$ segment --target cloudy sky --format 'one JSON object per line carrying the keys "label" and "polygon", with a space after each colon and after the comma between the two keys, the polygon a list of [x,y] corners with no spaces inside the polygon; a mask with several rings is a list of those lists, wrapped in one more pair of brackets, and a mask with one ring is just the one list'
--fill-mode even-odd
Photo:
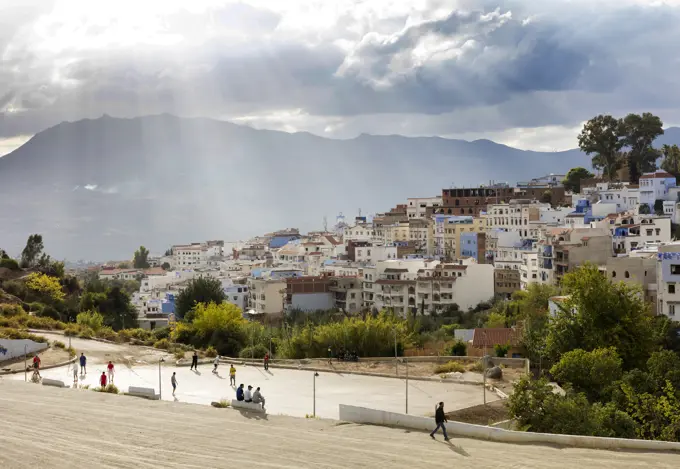
{"label": "cloudy sky", "polygon": [[487,138],[522,148],[546,150],[573,148],[581,122],[598,113],[656,112],[668,126],[680,123],[677,47],[680,42],[680,0],[332,0],[119,0],[112,2],[85,0],[0,0],[0,155],[13,150],[37,132],[58,122],[108,114],[123,117],[169,112],[177,115],[213,117],[262,128],[310,132],[334,138],[351,138],[361,133],[446,136],[470,139]]}

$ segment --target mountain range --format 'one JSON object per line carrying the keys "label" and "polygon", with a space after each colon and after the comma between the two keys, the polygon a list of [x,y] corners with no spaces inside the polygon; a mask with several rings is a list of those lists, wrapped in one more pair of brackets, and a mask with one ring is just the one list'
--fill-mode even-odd
{"label": "mountain range", "polygon": [[[125,119],[104,116],[100,118],[62,123],[38,133],[25,144],[0,159],[0,246],[15,255],[20,252],[29,233],[43,233],[46,251],[56,258],[100,260],[130,257],[140,244],[157,253],[173,244],[211,239],[236,240],[287,227],[297,227],[304,231],[322,228],[326,216],[331,227],[340,211],[351,219],[361,210],[364,215],[384,211],[411,197],[434,196],[444,187],[479,185],[493,180],[512,183],[551,173],[564,173],[574,166],[590,166],[589,158],[577,150],[550,153],[519,150],[484,139],[471,142],[434,137],[418,138],[364,135],[348,140],[327,139],[311,134],[260,130],[216,120],[162,115]],[[657,143],[680,143],[680,129],[671,127]]]}

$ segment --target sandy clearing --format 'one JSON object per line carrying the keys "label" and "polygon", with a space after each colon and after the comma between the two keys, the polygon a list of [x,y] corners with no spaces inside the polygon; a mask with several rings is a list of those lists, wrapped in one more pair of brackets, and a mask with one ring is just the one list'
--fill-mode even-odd
{"label": "sandy clearing", "polygon": [[0,413],[3,417],[3,430],[0,434],[0,467],[11,469],[44,467],[59,468],[107,467],[114,468],[229,468],[240,466],[278,468],[321,467],[325,468],[372,467],[407,468],[448,465],[459,468],[634,468],[639,467],[676,468],[680,462],[680,454],[619,452],[523,445],[519,446],[456,438],[453,445],[431,440],[423,433],[326,421],[277,416],[269,416],[266,420],[249,418],[237,411],[163,401],[157,402],[80,390],[58,389],[0,379]]}

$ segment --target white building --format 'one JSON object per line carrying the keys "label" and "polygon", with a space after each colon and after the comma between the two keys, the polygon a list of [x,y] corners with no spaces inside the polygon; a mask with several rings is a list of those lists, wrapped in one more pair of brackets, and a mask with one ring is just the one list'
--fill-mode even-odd
{"label": "white building", "polygon": [[345,228],[343,236],[343,240],[345,243],[350,240],[355,241],[368,241],[377,240],[376,231],[372,223],[359,223],[353,226]]}
{"label": "white building", "polygon": [[355,258],[356,262],[363,263],[374,264],[381,261],[397,259],[397,247],[395,246],[373,245],[375,246],[355,247]]}
{"label": "white building", "polygon": [[618,254],[628,254],[646,245],[655,244],[666,243],[671,241],[671,219],[665,216],[647,215],[639,215],[634,212],[627,212],[619,214],[611,214],[601,221],[592,223],[592,227],[604,228],[609,230],[612,236],[614,252]]}
{"label": "white building", "polygon": [[248,310],[249,290],[248,285],[238,284],[234,284],[231,279],[224,279],[222,282],[223,288],[225,295],[225,301],[236,306],[244,312]]}
{"label": "white building", "polygon": [[653,173],[646,173],[641,176],[639,181],[640,203],[648,205],[653,214],[654,209],[655,200],[669,200],[671,189],[676,187],[676,178],[670,174],[663,171],[657,171]]}
{"label": "white building", "polygon": [[544,283],[539,276],[538,259],[538,245],[536,243],[535,248],[530,251],[525,251],[521,253],[522,259],[520,266],[520,286],[522,290],[526,290],[531,283]]}
{"label": "white building", "polygon": [[407,199],[407,213],[408,219],[422,219],[426,217],[426,212],[428,207],[438,207],[442,206],[442,196],[434,196],[436,197],[418,198],[411,198]]}
{"label": "white building", "polygon": [[657,294],[657,314],[663,314],[676,322],[680,316],[680,241],[658,247],[656,268]]}
{"label": "white building", "polygon": [[[527,199],[517,199],[503,204],[489,204],[487,212],[487,226],[488,230],[500,230],[510,232],[517,232],[522,239],[532,239],[532,234],[529,226],[530,222],[541,222],[541,209],[544,213],[549,214],[550,205]],[[551,218],[548,214],[546,218]]]}

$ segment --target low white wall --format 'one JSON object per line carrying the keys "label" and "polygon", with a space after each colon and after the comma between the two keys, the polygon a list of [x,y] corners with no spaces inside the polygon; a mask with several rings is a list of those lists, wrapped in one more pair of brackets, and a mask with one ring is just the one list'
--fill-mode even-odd
{"label": "low white wall", "polygon": [[[522,432],[458,422],[450,421],[446,424],[447,433],[472,438],[508,443],[523,444],[535,443],[600,449],[628,449],[652,451],[680,451],[680,443],[671,442],[613,438]],[[433,418],[420,417],[340,404],[339,409],[340,420],[355,423],[391,426],[421,430],[432,431],[436,426]]]}
{"label": "low white wall", "polygon": [[19,357],[23,357],[25,350],[27,354],[41,351],[48,348],[48,344],[36,342],[32,340],[24,339],[0,339],[0,350],[7,350],[4,354],[0,351],[0,362],[13,359]]}

